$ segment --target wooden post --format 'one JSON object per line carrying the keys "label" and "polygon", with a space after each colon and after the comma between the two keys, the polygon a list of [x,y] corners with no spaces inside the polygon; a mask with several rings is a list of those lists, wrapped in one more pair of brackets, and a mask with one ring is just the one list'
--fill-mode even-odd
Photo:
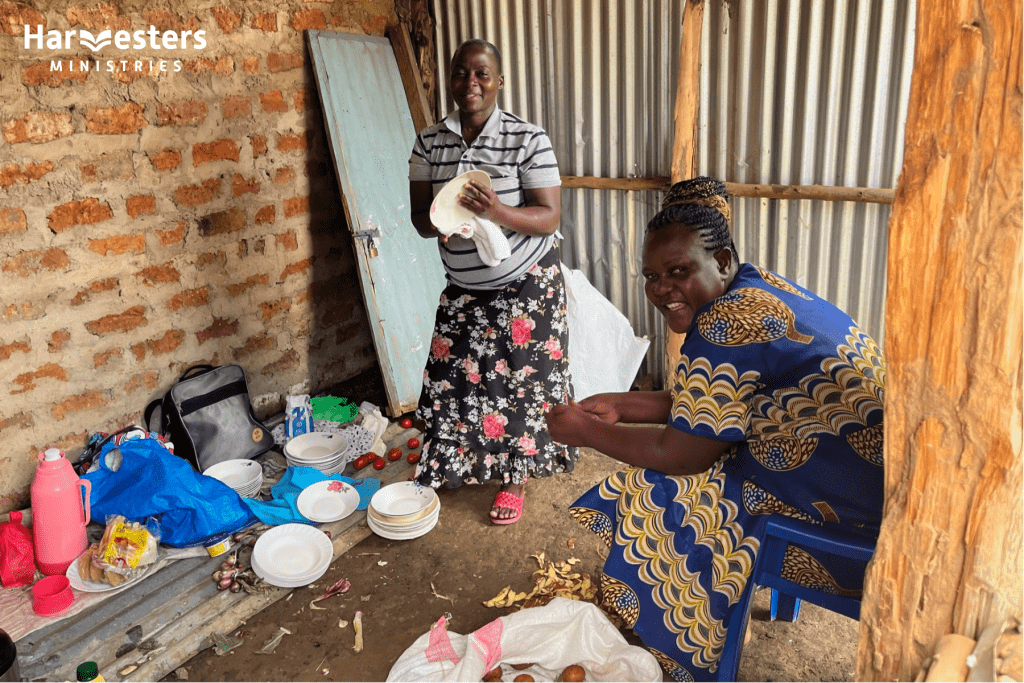
{"label": "wooden post", "polygon": [[[918,2],[915,59],[908,114],[905,157],[890,220],[886,324],[885,513],[880,539],[866,579],[858,653],[858,680],[914,680],[944,634],[956,633],[977,639],[985,628],[1020,619],[1022,612],[1022,215],[1021,4],[980,0],[969,3]],[[1012,638],[1020,649],[1019,631]]]}
{"label": "wooden post", "polygon": [[[684,4],[681,42],[674,118],[675,124],[671,176],[672,183],[694,176],[697,117],[699,104],[700,55],[704,5],[704,0],[689,0]],[[686,335],[667,331],[664,388],[671,388],[674,380],[675,369],[681,356],[679,350]]]}

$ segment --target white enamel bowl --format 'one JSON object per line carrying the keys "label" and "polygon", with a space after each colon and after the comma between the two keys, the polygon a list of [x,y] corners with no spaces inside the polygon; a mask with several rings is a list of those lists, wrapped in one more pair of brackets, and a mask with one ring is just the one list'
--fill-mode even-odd
{"label": "white enamel bowl", "polygon": [[473,170],[462,174],[449,181],[438,193],[433,200],[429,214],[432,224],[441,229],[453,229],[465,223],[475,216],[472,212],[458,204],[457,197],[468,181],[476,181],[490,188],[491,184],[489,176],[485,172]]}
{"label": "white enamel bowl", "polygon": [[285,524],[270,529],[260,537],[253,548],[252,565],[257,574],[270,584],[285,587],[296,587],[312,583],[326,572],[333,558],[333,547],[330,539],[320,530],[315,527],[303,524]]}
{"label": "white enamel bowl", "polygon": [[258,494],[263,482],[263,473],[261,464],[251,460],[229,460],[214,465],[206,469],[203,474],[216,479],[227,485],[237,492],[241,497],[253,497]]}

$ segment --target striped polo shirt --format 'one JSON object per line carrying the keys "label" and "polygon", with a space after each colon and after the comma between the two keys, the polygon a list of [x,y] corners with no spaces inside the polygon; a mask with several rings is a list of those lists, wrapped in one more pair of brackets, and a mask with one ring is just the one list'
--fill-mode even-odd
{"label": "striped polo shirt", "polygon": [[[431,181],[434,196],[451,179],[472,169],[487,172],[497,197],[506,205],[520,207],[525,205],[524,189],[560,186],[560,175],[550,140],[543,129],[496,107],[471,147],[462,139],[460,114],[457,109],[440,122],[423,130],[417,137],[410,158],[410,181]],[[445,242],[438,240],[439,250],[449,281],[469,289],[498,289],[519,278],[551,248],[556,236],[529,236],[501,226],[509,241],[512,255],[496,266],[487,266],[480,258],[473,241],[454,235]]]}

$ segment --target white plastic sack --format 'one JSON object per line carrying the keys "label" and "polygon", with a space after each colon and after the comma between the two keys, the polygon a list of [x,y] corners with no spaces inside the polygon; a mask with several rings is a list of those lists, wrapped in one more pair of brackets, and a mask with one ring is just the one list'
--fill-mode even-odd
{"label": "white plastic sack", "polygon": [[592,285],[580,270],[573,270],[561,263],[566,285],[569,340],[570,370],[575,399],[579,400],[601,392],[628,392],[649,346],[649,339],[636,337],[628,319]]}
{"label": "white plastic sack", "polygon": [[[495,620],[468,636],[447,631],[445,616],[409,647],[392,667],[387,681],[479,681],[489,671],[501,664],[503,671],[503,680],[512,681],[517,674],[528,673],[537,681],[554,681],[566,666],[577,663],[587,671],[587,681],[662,681],[662,671],[655,657],[643,648],[629,645],[603,612],[593,604],[556,597],[548,605],[525,609]],[[529,663],[534,665],[522,671],[513,670],[511,665]]]}

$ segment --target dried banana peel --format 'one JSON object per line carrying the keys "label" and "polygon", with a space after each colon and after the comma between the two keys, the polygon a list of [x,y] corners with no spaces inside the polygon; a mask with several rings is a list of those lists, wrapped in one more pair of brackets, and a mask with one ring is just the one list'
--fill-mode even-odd
{"label": "dried banana peel", "polygon": [[[598,589],[587,573],[573,572],[573,566],[581,561],[577,558],[573,557],[565,561],[552,562],[546,561],[545,554],[541,553],[529,556],[537,560],[540,569],[533,571],[534,587],[529,593],[512,591],[511,586],[506,586],[493,598],[483,603],[486,607],[503,607],[515,610],[546,604],[555,597],[560,597],[597,603]],[[515,605],[523,600],[521,605]]]}

